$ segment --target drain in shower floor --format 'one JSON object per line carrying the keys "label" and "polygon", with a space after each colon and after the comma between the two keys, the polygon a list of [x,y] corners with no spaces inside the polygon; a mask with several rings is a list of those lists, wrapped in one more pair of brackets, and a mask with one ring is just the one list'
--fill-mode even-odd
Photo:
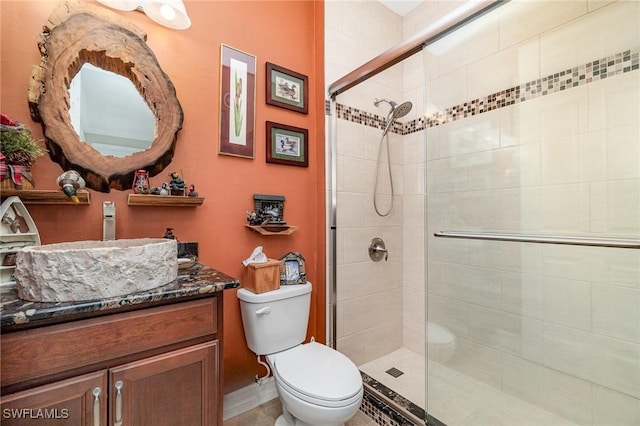
{"label": "drain in shower floor", "polygon": [[404,372],[394,367],[393,367],[388,370],[384,371],[395,378],[396,378],[404,374]]}

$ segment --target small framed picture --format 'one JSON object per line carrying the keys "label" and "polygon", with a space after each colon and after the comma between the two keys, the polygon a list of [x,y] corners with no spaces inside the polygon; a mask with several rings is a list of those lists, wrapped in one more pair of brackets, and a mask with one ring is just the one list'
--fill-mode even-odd
{"label": "small framed picture", "polygon": [[266,144],[266,162],[273,163],[304,167],[308,167],[308,131],[304,129],[268,121],[266,123],[266,135],[267,139]]}
{"label": "small framed picture", "polygon": [[289,252],[280,258],[280,284],[283,285],[305,284],[307,282],[304,257],[299,252]]}
{"label": "small framed picture", "polygon": [[272,105],[298,112],[308,114],[308,77],[288,69],[276,65],[272,63],[266,62],[266,103]]}
{"label": "small framed picture", "polygon": [[220,122],[219,154],[250,158],[254,158],[255,103],[256,71],[256,57],[225,45],[221,45]]}

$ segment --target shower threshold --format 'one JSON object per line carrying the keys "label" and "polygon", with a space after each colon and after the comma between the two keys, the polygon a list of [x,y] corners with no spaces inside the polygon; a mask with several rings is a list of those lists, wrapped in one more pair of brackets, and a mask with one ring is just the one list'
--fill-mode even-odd
{"label": "shower threshold", "polygon": [[[367,374],[361,371],[365,390],[365,394],[368,394],[379,401],[382,406],[377,409],[381,411],[391,411],[384,413],[394,420],[394,424],[424,426],[422,425],[433,426],[447,426],[434,417],[427,415],[427,419],[425,423],[425,410],[421,408],[402,395],[394,391]],[[400,415],[394,415],[393,411]]]}

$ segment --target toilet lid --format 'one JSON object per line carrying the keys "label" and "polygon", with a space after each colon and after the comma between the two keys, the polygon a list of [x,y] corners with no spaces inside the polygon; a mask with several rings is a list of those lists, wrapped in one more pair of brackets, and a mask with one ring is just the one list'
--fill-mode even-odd
{"label": "toilet lid", "polygon": [[359,393],[362,387],[362,379],[358,368],[343,354],[317,342],[312,342],[307,344],[299,345],[291,349],[278,354],[275,358],[275,368],[280,379],[293,389],[314,399],[329,401],[338,401],[348,399]]}

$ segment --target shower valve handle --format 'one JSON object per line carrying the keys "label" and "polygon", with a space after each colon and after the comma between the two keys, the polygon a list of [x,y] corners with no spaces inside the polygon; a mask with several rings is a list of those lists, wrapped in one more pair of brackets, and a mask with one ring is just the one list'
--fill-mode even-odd
{"label": "shower valve handle", "polygon": [[380,238],[376,237],[371,241],[368,249],[370,258],[376,262],[380,261],[384,257],[384,261],[388,261],[388,252],[385,245],[384,241]]}

